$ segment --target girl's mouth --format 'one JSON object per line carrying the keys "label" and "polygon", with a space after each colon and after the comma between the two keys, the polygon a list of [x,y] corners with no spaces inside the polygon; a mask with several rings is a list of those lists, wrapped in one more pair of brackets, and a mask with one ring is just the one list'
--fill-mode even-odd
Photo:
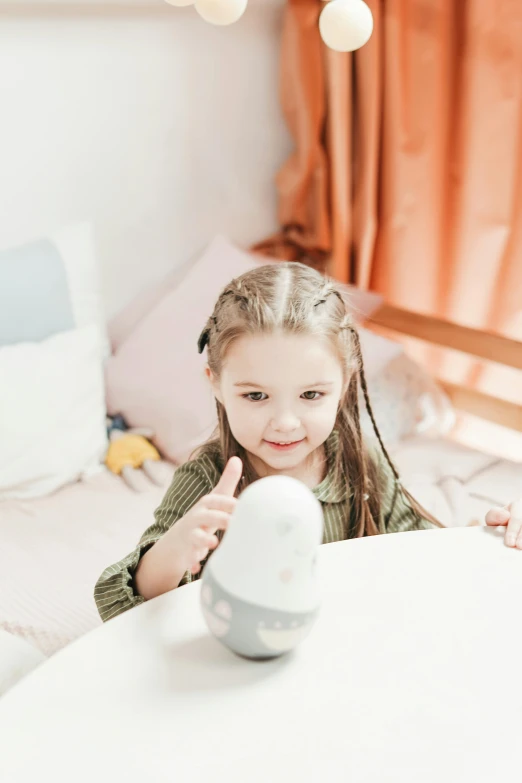
{"label": "girl's mouth", "polygon": [[300,439],[302,440],[290,442],[288,441],[275,442],[269,441],[264,441],[268,446],[277,451],[290,451],[296,448],[302,443],[304,439]]}

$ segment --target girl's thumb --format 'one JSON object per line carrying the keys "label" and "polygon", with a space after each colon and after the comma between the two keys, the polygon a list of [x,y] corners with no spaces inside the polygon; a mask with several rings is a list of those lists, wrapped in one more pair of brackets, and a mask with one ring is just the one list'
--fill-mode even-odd
{"label": "girl's thumb", "polygon": [[234,496],[238,484],[241,478],[243,467],[241,459],[238,457],[232,457],[228,462],[218,483],[214,489],[215,494]]}

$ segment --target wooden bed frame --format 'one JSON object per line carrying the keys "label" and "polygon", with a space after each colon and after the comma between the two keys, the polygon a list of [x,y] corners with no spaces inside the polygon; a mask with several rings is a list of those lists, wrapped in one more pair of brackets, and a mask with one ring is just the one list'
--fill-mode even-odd
{"label": "wooden bed frame", "polygon": [[[366,325],[370,328],[375,325],[380,330],[399,334],[464,353],[471,356],[490,361],[522,371],[522,342],[493,333],[462,326],[434,317],[423,315],[386,304],[382,304],[367,320]],[[522,432],[522,405],[488,395],[478,391],[437,379],[448,395],[456,409],[466,412],[516,431]]]}

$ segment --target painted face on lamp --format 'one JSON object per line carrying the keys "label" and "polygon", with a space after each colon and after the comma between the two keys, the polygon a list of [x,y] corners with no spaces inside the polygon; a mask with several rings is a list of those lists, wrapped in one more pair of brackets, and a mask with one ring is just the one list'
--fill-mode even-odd
{"label": "painted face on lamp", "polygon": [[221,376],[217,381],[207,370],[216,398],[224,405],[231,430],[235,438],[250,454],[253,464],[259,475],[285,474],[303,479],[314,459],[323,452],[323,445],[333,430],[343,389],[343,376],[341,364],[332,346],[322,338],[305,335],[270,334],[242,337],[233,343],[224,360]]}

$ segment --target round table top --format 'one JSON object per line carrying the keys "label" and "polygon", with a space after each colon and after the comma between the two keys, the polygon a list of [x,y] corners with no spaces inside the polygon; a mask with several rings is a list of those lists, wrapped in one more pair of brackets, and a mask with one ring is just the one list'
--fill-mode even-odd
{"label": "round table top", "polygon": [[0,700],[0,779],[2,783],[110,781],[240,781],[244,783],[315,780],[319,774],[343,783],[434,783],[520,780],[522,732],[522,553],[505,547],[501,534],[486,527],[416,532],[346,541],[320,547],[319,570],[322,598],[321,614],[309,637],[289,656],[266,662],[251,662],[235,656],[209,634],[199,609],[199,582],[183,587],[121,615],[58,653],[28,676]]}

